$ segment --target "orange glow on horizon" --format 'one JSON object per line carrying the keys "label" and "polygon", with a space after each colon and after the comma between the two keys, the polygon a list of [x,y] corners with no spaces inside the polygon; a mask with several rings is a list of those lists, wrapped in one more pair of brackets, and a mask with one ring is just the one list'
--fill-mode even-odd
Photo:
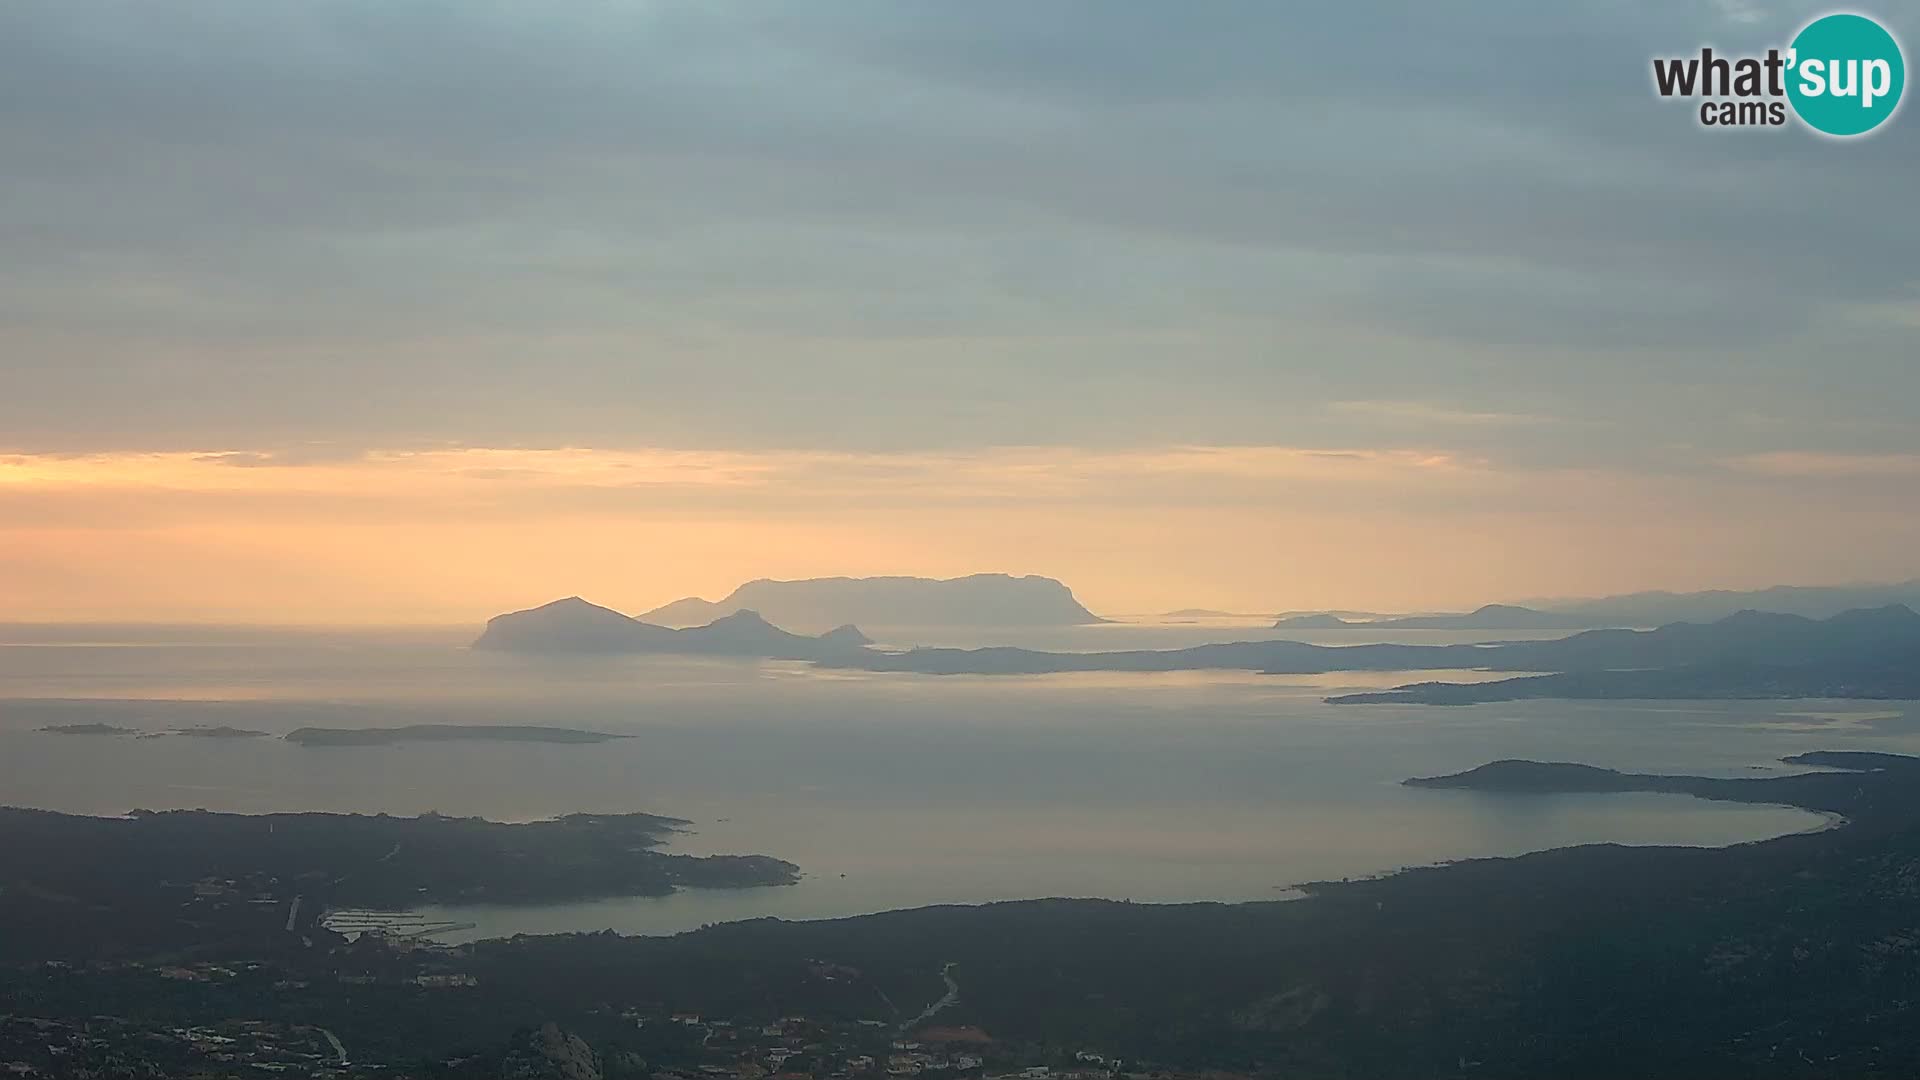
{"label": "orange glow on horizon", "polygon": [[[1117,615],[1199,606],[1254,612],[1330,607],[1387,610],[1458,608],[1492,600],[1666,587],[1738,586],[1802,580],[1836,530],[1813,528],[1809,508],[1777,499],[1775,471],[1735,464],[1710,481],[1578,471],[1519,471],[1444,452],[1268,446],[1177,446],[1129,450],[1023,447],[944,453],[860,454],[814,451],[433,447],[322,457],[240,451],[0,456],[0,620],[129,620],[294,623],[475,623],[494,613],[576,593],[633,612],[690,594],[715,599],[749,578],[899,573],[943,577],[989,570],[1058,576],[1093,610]],[[1818,515],[1864,539],[1830,580],[1899,573],[1915,527],[1841,485],[1826,494]]]}

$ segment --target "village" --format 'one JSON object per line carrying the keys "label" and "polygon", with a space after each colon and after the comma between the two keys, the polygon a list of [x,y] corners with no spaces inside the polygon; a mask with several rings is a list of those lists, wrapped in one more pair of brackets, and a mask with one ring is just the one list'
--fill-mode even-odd
{"label": "village", "polygon": [[[0,1078],[302,1076],[307,1077],[496,1076],[574,1080],[875,1080],[908,1077],[966,1080],[1178,1080],[1198,1074],[1127,1068],[1120,1059],[1093,1048],[1041,1048],[1003,1044],[979,1026],[940,1023],[937,1015],[959,1004],[959,988],[948,967],[940,973],[948,992],[912,1019],[704,1015],[657,1002],[601,1005],[576,1024],[593,1040],[548,1021],[505,1032],[469,1053],[422,1062],[357,1053],[325,1025],[295,1020],[304,1000],[335,1003],[357,994],[397,995],[458,1011],[461,995],[480,994],[485,984],[468,968],[473,946],[440,944],[419,936],[366,929],[334,948],[327,968],[292,972],[270,961],[46,962],[37,967],[40,988],[108,984],[95,1016],[36,1016],[26,1012],[0,1013]],[[239,1011],[253,1003],[270,1016],[236,1016],[184,1025],[167,1019],[169,1001],[203,1016],[213,1001]],[[829,983],[860,978],[858,970],[815,960],[811,973]],[[111,1002],[136,997],[161,1001],[162,1007],[123,1014]]]}

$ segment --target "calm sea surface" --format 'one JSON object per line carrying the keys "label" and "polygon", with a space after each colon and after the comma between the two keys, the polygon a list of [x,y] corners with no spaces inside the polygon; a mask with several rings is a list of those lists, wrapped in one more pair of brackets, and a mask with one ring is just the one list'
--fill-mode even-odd
{"label": "calm sea surface", "polygon": [[[96,814],[163,808],[449,813],[518,821],[577,811],[654,811],[694,822],[670,850],[773,854],[803,867],[800,885],[529,908],[434,908],[433,916],[478,924],[472,935],[605,928],[653,934],[753,916],[826,917],[929,904],[1061,895],[1166,901],[1274,899],[1298,882],[1587,842],[1720,845],[1819,826],[1819,817],[1787,808],[1724,805],[1660,794],[1520,797],[1404,789],[1402,778],[1454,771],[1510,756],[1645,770],[1758,776],[1787,754],[1816,748],[1920,750],[1920,705],[1872,702],[1518,703],[1461,708],[1325,706],[1324,695],[1442,675],[1374,673],[1282,678],[1240,673],[953,677],[817,672],[801,664],[654,658],[534,660],[466,651],[470,631],[319,632],[0,627],[0,803]],[[34,729],[84,721],[153,731],[217,723],[281,734],[298,727],[458,722],[576,726],[635,737],[592,746],[489,742],[307,749],[281,740],[62,736]],[[882,641],[970,644],[980,639],[1056,648],[1164,647],[1263,636],[1245,623],[1218,621],[977,635],[881,629]],[[1401,641],[1469,640],[1487,635],[1399,634]],[[1354,634],[1320,634],[1324,644],[1374,640]]]}

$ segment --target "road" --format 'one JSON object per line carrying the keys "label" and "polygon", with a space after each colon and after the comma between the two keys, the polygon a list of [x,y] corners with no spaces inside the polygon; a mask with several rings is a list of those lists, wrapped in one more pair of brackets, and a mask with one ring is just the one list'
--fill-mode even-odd
{"label": "road", "polygon": [[941,1011],[957,1003],[959,996],[959,986],[950,971],[956,964],[950,961],[943,965],[940,974],[947,987],[946,993],[938,1000],[930,1005],[919,1015],[901,1025],[900,1031],[904,1032],[928,1020]]}
{"label": "road", "polygon": [[335,1034],[326,1028],[317,1028],[330,1044],[337,1057],[339,1066],[348,1066],[350,1062],[345,1046]]}

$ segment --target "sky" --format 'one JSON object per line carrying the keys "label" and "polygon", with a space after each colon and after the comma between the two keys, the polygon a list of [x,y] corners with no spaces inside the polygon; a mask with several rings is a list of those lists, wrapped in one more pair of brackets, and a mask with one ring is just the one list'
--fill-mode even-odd
{"label": "sky", "polygon": [[[1387,1],[1336,4],[841,0],[820,3],[207,0],[190,5],[17,0],[0,5],[0,619],[451,623],[576,593],[629,611],[767,576],[1001,571],[1059,576],[1095,611],[1451,608],[1520,597],[1920,577],[1919,121],[1908,107],[1872,137],[1840,142],[1799,130],[1709,131],[1651,90],[1651,57],[1779,46],[1822,7],[1751,0]],[[1889,0],[1870,10],[1907,42],[1920,41],[1920,5]]]}

